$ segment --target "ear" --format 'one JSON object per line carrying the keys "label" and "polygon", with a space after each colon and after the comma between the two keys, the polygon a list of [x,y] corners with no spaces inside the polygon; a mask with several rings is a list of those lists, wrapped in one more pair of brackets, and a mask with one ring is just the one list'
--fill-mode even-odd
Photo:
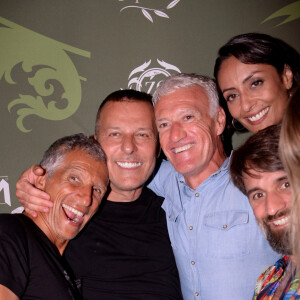
{"label": "ear", "polygon": [[45,174],[41,176],[38,176],[37,180],[36,181],[35,186],[41,190],[45,191],[43,190],[45,190],[46,182],[47,175]]}
{"label": "ear", "polygon": [[291,89],[293,82],[293,73],[289,65],[285,65],[284,69],[282,73],[282,80],[284,85],[287,90]]}
{"label": "ear", "polygon": [[224,108],[219,107],[215,117],[216,128],[216,132],[218,136],[222,134],[224,130],[226,122],[226,115],[223,109]]}

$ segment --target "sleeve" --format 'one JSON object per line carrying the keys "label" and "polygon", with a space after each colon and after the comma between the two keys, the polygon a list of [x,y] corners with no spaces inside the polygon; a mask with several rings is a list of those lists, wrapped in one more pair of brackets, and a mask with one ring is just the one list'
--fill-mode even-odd
{"label": "sleeve", "polygon": [[153,192],[162,197],[165,197],[166,192],[165,191],[164,187],[166,183],[167,177],[168,179],[171,174],[171,167],[172,169],[171,163],[165,160],[163,160],[160,167],[152,181],[149,183],[148,188],[152,190]]}
{"label": "sleeve", "polygon": [[20,298],[21,298],[25,290],[27,283],[29,275],[28,258],[27,259],[28,248],[26,240],[26,232],[23,227],[19,222],[15,222],[8,216],[0,216],[0,284],[8,288],[13,292]]}

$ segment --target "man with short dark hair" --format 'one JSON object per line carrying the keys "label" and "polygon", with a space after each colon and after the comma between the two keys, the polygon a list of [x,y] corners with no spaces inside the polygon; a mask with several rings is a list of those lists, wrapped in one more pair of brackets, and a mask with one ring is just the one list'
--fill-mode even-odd
{"label": "man with short dark hair", "polygon": [[108,183],[108,174],[105,155],[98,143],[93,139],[82,134],[78,134],[57,140],[45,153],[40,165],[45,169],[45,174],[37,179],[36,186],[50,195],[53,206],[48,213],[39,212],[36,218],[25,212],[21,214],[0,214],[0,300],[29,299],[59,299],[63,300],[72,299],[82,299],[69,272],[69,268],[61,257],[69,241],[74,238],[87,223],[97,210],[103,197],[106,192]]}
{"label": "man with short dark hair", "polygon": [[[290,256],[292,253],[289,237],[289,223],[291,204],[291,192],[288,179],[282,163],[279,156],[279,149],[280,125],[274,125],[260,131],[248,139],[245,144],[235,151],[232,156],[230,171],[234,183],[248,198],[256,218],[257,222],[272,248],[277,252],[283,255],[275,264],[266,269],[258,279],[255,288],[254,299],[291,299],[288,296],[289,292],[297,290],[297,285],[291,279],[295,269]],[[285,294],[288,298],[282,298]]]}
{"label": "man with short dark hair", "polygon": [[[177,300],[182,299],[178,273],[168,234],[165,213],[161,207],[163,200],[145,186],[152,174],[155,166],[159,148],[151,95],[133,90],[119,90],[109,95],[102,103],[97,114],[95,136],[101,145],[106,155],[110,181],[110,190],[97,213],[82,233],[70,243],[66,251],[66,257],[77,277],[82,280],[82,291],[85,299],[118,300]],[[25,184],[29,177],[25,173],[17,185],[25,189]],[[30,200],[20,189],[17,193]],[[28,191],[33,188],[29,186]]]}

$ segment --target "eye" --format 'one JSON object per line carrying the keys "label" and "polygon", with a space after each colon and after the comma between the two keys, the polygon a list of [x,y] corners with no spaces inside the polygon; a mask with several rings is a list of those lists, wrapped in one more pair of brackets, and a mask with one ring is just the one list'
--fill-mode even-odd
{"label": "eye", "polygon": [[76,175],[70,175],[69,178],[70,184],[74,185],[75,186],[79,186],[80,184],[80,178]]}
{"label": "eye", "polygon": [[77,176],[73,175],[72,175],[69,177],[71,181],[78,182],[79,180],[79,178]]}
{"label": "eye", "polygon": [[167,127],[167,123],[161,123],[160,125],[159,123],[159,128],[163,128]]}
{"label": "eye", "polygon": [[290,188],[290,183],[287,181],[285,181],[285,183],[284,181],[280,187],[280,189],[286,189]]}
{"label": "eye", "polygon": [[254,200],[258,200],[265,196],[266,195],[262,192],[258,192],[254,194],[253,193],[252,198]]}
{"label": "eye", "polygon": [[137,135],[140,137],[146,137],[146,138],[150,136],[146,133],[138,133]]}
{"label": "eye", "polygon": [[225,98],[227,102],[231,102],[235,100],[236,99],[238,95],[236,94],[231,94],[225,97]]}
{"label": "eye", "polygon": [[251,83],[251,87],[256,87],[262,85],[263,81],[264,80],[258,79],[256,80],[255,80]]}
{"label": "eye", "polygon": [[193,118],[195,116],[191,115],[188,115],[184,117],[184,120],[189,120]]}
{"label": "eye", "polygon": [[102,190],[99,188],[94,187],[93,190],[94,192],[101,195],[102,194]]}
{"label": "eye", "polygon": [[120,135],[118,132],[113,132],[109,133],[109,136],[116,137]]}

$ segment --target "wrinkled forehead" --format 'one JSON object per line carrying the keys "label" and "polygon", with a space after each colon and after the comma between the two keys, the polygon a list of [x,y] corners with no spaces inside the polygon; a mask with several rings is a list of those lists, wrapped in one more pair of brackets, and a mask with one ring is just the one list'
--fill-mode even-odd
{"label": "wrinkled forehead", "polygon": [[201,113],[206,113],[210,114],[210,104],[209,97],[206,91],[202,86],[194,85],[189,87],[183,88],[179,88],[170,93],[162,96],[157,102],[154,109],[155,111],[155,117],[158,118],[163,113],[171,114],[171,110],[173,112],[177,112],[180,110],[185,110],[192,109],[201,111]]}

